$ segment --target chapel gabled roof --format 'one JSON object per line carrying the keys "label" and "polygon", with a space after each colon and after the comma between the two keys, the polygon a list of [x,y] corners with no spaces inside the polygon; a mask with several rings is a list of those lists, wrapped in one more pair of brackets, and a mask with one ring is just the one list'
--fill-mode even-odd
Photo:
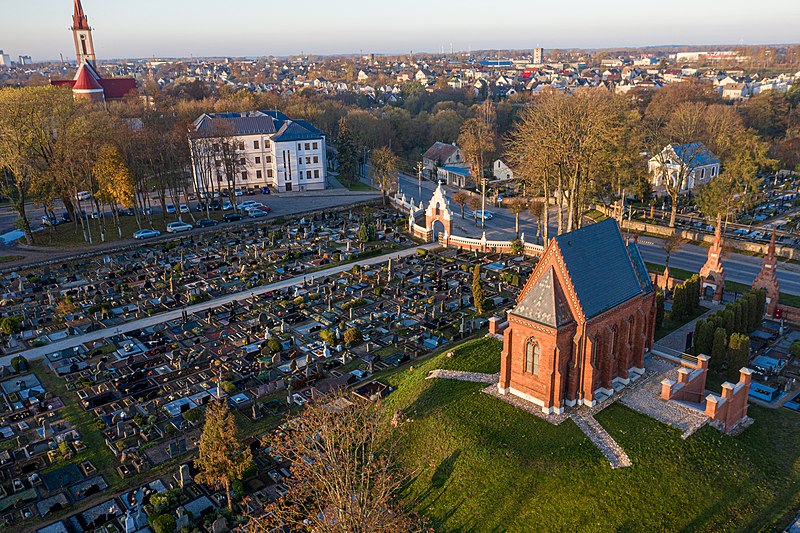
{"label": "chapel gabled roof", "polygon": [[612,219],[608,219],[556,237],[556,242],[584,315],[588,319],[598,315],[624,302],[647,292],[640,281],[634,263],[616,222]]}
{"label": "chapel gabled roof", "polygon": [[512,312],[517,315],[540,324],[554,328],[558,328],[573,321],[568,302],[552,266],[542,276],[523,296]]}

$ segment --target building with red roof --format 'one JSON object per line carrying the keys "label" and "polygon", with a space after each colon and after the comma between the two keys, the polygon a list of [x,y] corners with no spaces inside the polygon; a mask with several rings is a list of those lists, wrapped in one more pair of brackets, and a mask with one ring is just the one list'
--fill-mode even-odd
{"label": "building with red roof", "polygon": [[51,85],[71,88],[76,99],[86,99],[96,102],[119,99],[137,91],[136,79],[128,78],[116,78],[106,79],[101,77],[96,69],[96,58],[92,36],[92,29],[89,25],[80,0],[74,0],[73,26],[69,29],[73,32],[77,61],[79,66],[75,76],[72,80],[60,80],[52,81]]}

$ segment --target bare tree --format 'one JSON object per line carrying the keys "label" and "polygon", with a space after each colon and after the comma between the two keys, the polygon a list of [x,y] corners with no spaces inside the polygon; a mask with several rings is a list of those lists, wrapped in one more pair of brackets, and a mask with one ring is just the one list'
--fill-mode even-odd
{"label": "bare tree", "polygon": [[287,432],[270,443],[274,449],[292,461],[293,476],[287,480],[290,492],[268,509],[267,518],[251,520],[250,531],[272,531],[272,527],[284,526],[293,531],[373,533],[420,530],[417,521],[398,503],[397,494],[406,478],[399,465],[391,427],[380,402],[363,401],[340,392],[308,405],[300,416],[292,421]]}
{"label": "bare tree", "polygon": [[509,211],[515,215],[515,229],[516,237],[519,238],[520,233],[519,222],[519,218],[521,213],[525,212],[528,207],[528,203],[526,199],[522,198],[512,198],[506,202]]}

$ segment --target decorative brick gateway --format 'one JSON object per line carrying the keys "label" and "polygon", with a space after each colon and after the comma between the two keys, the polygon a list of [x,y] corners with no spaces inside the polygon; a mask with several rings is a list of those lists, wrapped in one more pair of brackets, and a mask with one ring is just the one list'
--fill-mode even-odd
{"label": "decorative brick gateway", "polygon": [[644,373],[644,353],[652,348],[655,326],[655,294],[647,271],[635,243],[625,243],[615,221],[610,219],[552,239],[522,292],[515,308],[509,312],[509,327],[505,330],[498,391],[502,394],[512,394],[538,405],[545,414],[560,414],[565,407],[580,405],[593,406]]}

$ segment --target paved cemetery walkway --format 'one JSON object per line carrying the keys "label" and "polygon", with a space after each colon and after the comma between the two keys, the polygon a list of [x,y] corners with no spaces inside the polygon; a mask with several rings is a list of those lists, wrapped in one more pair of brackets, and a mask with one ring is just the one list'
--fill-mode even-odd
{"label": "paved cemetery walkway", "polygon": [[439,247],[438,242],[420,246],[416,246],[403,250],[336,266],[308,274],[286,279],[275,283],[228,295],[201,303],[177,309],[149,317],[136,320],[120,325],[72,337],[43,346],[6,356],[0,359],[0,364],[9,365],[12,358],[18,355],[22,355],[31,361],[40,359],[47,355],[61,350],[70,349],[85,343],[107,338],[120,334],[158,325],[169,321],[181,318],[184,312],[191,315],[228,304],[234,301],[240,301],[272,291],[285,289],[294,286],[302,285],[305,281],[333,276],[351,269],[356,265],[363,267],[376,265],[386,262],[391,258],[400,258],[415,255],[419,248],[430,250]]}
{"label": "paved cemetery walkway", "polygon": [[628,467],[632,464],[630,459],[626,453],[613,438],[608,433],[594,418],[591,413],[578,411],[570,417],[575,423],[591,441],[603,454],[609,461],[613,469]]}

